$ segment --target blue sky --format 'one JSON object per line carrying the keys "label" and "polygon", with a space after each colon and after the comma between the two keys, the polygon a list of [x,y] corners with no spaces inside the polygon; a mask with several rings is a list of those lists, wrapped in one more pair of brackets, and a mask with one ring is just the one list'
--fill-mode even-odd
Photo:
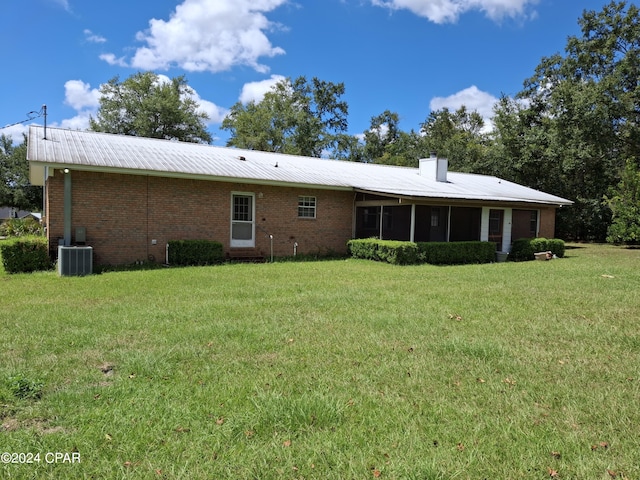
{"label": "blue sky", "polygon": [[[360,134],[370,126],[370,119],[386,110],[399,113],[401,130],[418,130],[431,111],[447,107],[454,110],[463,104],[490,120],[492,106],[501,94],[515,95],[543,58],[564,50],[568,35],[580,35],[578,21],[584,9],[599,11],[609,0],[120,0],[98,1],[74,0],[3,0],[0,39],[3,72],[0,76],[0,127],[30,119],[47,104],[49,126],[86,130],[89,117],[97,111],[100,85],[117,76],[122,80],[139,71],[149,70],[171,78],[184,74],[196,98],[210,117],[208,127],[216,145],[224,145],[228,133],[218,129],[228,109],[238,101],[258,100],[273,83],[282,78],[303,76],[346,85],[343,99],[349,104],[349,134]],[[43,124],[42,116],[0,130],[18,141],[30,123]]]}

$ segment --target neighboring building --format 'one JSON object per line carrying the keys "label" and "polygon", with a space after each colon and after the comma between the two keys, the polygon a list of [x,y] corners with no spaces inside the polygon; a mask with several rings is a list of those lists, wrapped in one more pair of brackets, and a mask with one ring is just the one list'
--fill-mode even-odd
{"label": "neighboring building", "polygon": [[37,221],[40,221],[41,217],[41,214],[36,212],[31,212],[17,209],[13,207],[0,207],[0,224],[10,219],[21,219],[32,218]]}
{"label": "neighboring building", "polygon": [[490,176],[448,172],[446,160],[434,158],[420,160],[420,168],[367,164],[118,135],[30,126],[27,157],[30,163],[31,184],[45,186],[45,216],[50,248],[78,243],[93,246],[97,264],[120,264],[149,259],[163,263],[168,240],[208,239],[222,242],[226,255],[277,256],[312,253],[345,252],[348,239],[374,236],[385,239],[424,241],[488,240],[496,242],[497,250],[508,251],[513,240],[521,237],[554,236],[555,210],[571,201]]}

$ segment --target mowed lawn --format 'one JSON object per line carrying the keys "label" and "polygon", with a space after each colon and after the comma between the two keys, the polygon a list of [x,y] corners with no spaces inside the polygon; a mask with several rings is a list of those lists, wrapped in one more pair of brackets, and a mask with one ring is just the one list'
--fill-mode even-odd
{"label": "mowed lawn", "polygon": [[445,267],[423,266],[400,267],[353,259],[303,263],[246,264],[109,273],[82,278],[59,277],[54,272],[0,276],[1,293],[0,328],[0,452],[26,454],[1,457],[0,478],[381,479],[640,479],[640,251],[600,245],[575,245],[560,260]]}

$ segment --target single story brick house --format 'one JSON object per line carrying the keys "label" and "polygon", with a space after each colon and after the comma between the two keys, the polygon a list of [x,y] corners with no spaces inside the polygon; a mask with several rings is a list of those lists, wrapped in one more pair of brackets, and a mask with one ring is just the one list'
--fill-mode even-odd
{"label": "single story brick house", "polygon": [[421,241],[453,241],[476,240],[495,241],[498,251],[509,251],[512,240],[522,237],[554,236],[556,209],[573,202],[495,177],[447,171],[447,160],[434,157],[420,160],[419,168],[357,163],[103,133],[31,126],[27,137],[31,184],[44,186],[44,217],[51,253],[60,245],[86,244],[92,246],[96,264],[122,264],[145,260],[165,262],[167,241],[189,239],[208,239],[222,242],[226,256],[282,256],[311,253],[345,252],[348,239],[375,237],[386,239]]}

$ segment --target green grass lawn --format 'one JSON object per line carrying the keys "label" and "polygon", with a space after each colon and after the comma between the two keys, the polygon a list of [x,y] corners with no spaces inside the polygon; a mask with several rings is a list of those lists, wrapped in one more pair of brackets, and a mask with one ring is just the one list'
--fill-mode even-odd
{"label": "green grass lawn", "polygon": [[[368,479],[514,479],[519,478],[640,479],[640,251],[599,245],[576,245],[560,260],[447,267],[421,266],[400,267],[357,260],[238,265],[109,273],[82,278],[57,276],[54,272],[0,276],[2,304],[0,312],[0,452],[40,454],[39,462],[0,464],[0,478]],[[81,463],[53,463],[50,453],[66,453]]]}

